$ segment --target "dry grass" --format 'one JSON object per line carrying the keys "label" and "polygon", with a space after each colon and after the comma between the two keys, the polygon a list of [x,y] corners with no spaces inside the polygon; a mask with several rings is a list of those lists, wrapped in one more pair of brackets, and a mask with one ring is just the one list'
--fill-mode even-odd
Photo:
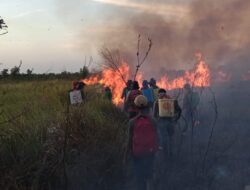
{"label": "dry grass", "polygon": [[70,86],[70,82],[66,81],[58,81],[34,82],[17,83],[9,83],[1,84],[0,89],[0,183],[1,189],[94,189],[111,189],[115,186],[119,186],[122,180],[116,180],[122,178],[123,174],[122,161],[124,144],[126,140],[126,118],[122,112],[108,101],[93,93],[93,89],[88,89],[84,104],[77,106],[68,106],[68,102],[67,91]]}

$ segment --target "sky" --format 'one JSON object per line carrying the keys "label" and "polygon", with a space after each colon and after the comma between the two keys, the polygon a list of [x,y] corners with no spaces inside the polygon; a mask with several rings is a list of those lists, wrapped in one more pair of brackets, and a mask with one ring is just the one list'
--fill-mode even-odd
{"label": "sky", "polygon": [[[91,55],[95,62],[101,63],[100,50],[108,40],[103,40],[104,36],[113,31],[119,31],[123,22],[130,19],[134,15],[140,12],[146,12],[153,13],[157,7],[157,13],[169,18],[177,15],[182,16],[186,10],[184,7],[185,3],[181,2],[177,5],[171,1],[150,1],[150,3],[145,1],[115,0],[42,0],[0,0],[0,15],[5,21],[8,26],[8,34],[0,36],[0,63],[2,63],[0,70],[4,68],[9,68],[19,64],[21,59],[23,63],[20,71],[24,72],[29,68],[33,68],[36,73],[71,71],[72,72],[79,71],[79,69],[85,62],[86,56],[87,63]],[[136,39],[137,35],[132,34],[131,39]],[[91,67],[97,66],[94,62]],[[152,5],[158,5],[154,9]]]}
{"label": "sky", "polygon": [[168,70],[192,69],[195,63],[195,53],[200,52],[211,68],[217,70],[225,67],[229,70],[240,75],[246,71],[250,71],[250,56],[249,52],[250,44],[250,0],[227,0],[223,1],[213,0],[41,0],[0,0],[0,15],[5,21],[8,26],[8,34],[0,36],[0,70],[18,65],[21,59],[23,63],[21,69],[22,73],[31,68],[37,73],[56,72],[56,73],[64,71],[77,72],[92,56],[94,61],[90,68],[98,68],[103,62],[100,52],[104,46],[112,50],[119,50],[123,59],[134,68],[136,63],[137,41],[138,34],[142,35],[140,53],[142,57],[148,46],[147,39],[151,38],[154,43],[142,71],[153,76],[162,75]]}

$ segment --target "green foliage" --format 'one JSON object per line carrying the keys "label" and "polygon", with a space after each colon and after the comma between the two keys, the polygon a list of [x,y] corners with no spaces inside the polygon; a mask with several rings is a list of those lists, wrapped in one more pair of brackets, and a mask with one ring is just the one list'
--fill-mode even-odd
{"label": "green foliage", "polygon": [[[63,189],[67,180],[68,186],[74,189],[74,185],[78,185],[83,189],[110,189],[122,183],[121,178],[123,174],[122,161],[124,148],[126,140],[126,117],[121,111],[110,102],[99,98],[99,94],[95,96],[94,88],[87,89],[86,98],[85,102],[81,105],[73,106],[68,106],[68,91],[70,87],[70,81],[60,80],[51,80],[51,81],[13,82],[4,82],[0,81],[0,189]],[[63,172],[66,171],[66,178]]]}
{"label": "green foliage", "polygon": [[27,69],[26,73],[28,73],[26,74],[30,76],[32,74],[33,70],[33,69]]}
{"label": "green foliage", "polygon": [[14,66],[14,67],[10,69],[10,74],[13,76],[19,75],[20,73],[20,67]]}
{"label": "green foliage", "polygon": [[3,69],[1,72],[2,77],[4,77],[8,76],[8,69]]}
{"label": "green foliage", "polygon": [[80,68],[80,74],[83,79],[88,77],[90,73],[88,67],[87,66],[83,66],[83,68]]}

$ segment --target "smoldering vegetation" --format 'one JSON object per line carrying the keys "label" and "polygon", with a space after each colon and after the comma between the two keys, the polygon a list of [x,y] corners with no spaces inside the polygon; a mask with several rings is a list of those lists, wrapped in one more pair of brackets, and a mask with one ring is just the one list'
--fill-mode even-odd
{"label": "smoldering vegetation", "polygon": [[[67,108],[67,100],[65,93],[69,84],[64,81],[34,81],[25,83],[7,83],[1,85],[1,112],[0,153],[1,157],[0,184],[1,189],[84,189],[135,189],[135,179],[132,173],[133,169],[131,160],[124,165],[123,161],[127,138],[127,119],[123,112],[110,103],[102,100],[100,95],[96,93],[95,88],[89,87],[86,92],[86,102],[81,106]],[[207,88],[195,88],[194,90],[199,92],[201,101],[198,108],[198,115],[196,119],[199,123],[193,126],[193,135],[191,126],[184,133],[185,123],[182,119],[176,124],[173,149],[174,153],[172,159],[163,159],[160,151],[157,155],[154,173],[154,189],[194,190],[199,189],[228,190],[243,189],[249,182],[250,170],[249,166],[250,154],[248,150],[250,132],[248,128],[250,108],[248,103],[250,92],[249,81],[225,83]],[[180,104],[182,104],[183,90],[168,92],[173,95],[179,95]]]}
{"label": "smoldering vegetation", "polygon": [[[201,99],[198,110],[197,120],[199,120],[198,124],[193,126],[193,131],[191,126],[183,135],[183,128],[185,124],[181,118],[176,127],[176,132],[174,138],[174,155],[172,160],[161,160],[160,153],[156,160],[158,174],[156,187],[160,189],[173,189],[177,190],[182,189],[188,190],[209,189],[217,190],[236,189],[243,189],[249,184],[249,180],[250,171],[249,166],[250,154],[248,150],[250,132],[248,127],[250,121],[249,117],[250,109],[248,103],[250,92],[249,81],[243,81],[239,82],[231,82],[226,84],[214,86],[210,89],[195,89],[199,92]],[[161,169],[165,164],[167,165],[165,169]],[[178,94],[178,91],[169,93]],[[214,102],[216,104],[217,114],[215,109]],[[214,122],[217,116],[216,122]]]}

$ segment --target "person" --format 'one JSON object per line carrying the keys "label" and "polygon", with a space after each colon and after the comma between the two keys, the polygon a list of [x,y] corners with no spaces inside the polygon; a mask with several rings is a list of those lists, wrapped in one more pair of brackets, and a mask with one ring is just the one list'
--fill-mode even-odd
{"label": "person", "polygon": [[78,82],[78,90],[82,90],[83,91],[85,86],[87,85],[82,81],[80,79]]}
{"label": "person", "polygon": [[148,81],[146,80],[144,80],[142,84],[142,89],[141,87],[142,94],[146,97],[148,101],[148,105],[151,110],[153,108],[154,100],[155,100],[154,96],[154,92],[152,88],[149,88]]}
{"label": "person", "polygon": [[68,99],[70,104],[77,104],[82,102],[84,98],[83,90],[79,90],[79,82],[75,80],[75,81],[72,82],[72,88],[68,91],[69,95],[69,99]]}
{"label": "person", "polygon": [[156,80],[153,78],[151,78],[149,84],[151,89],[152,88],[154,92],[154,99],[156,100],[158,97],[158,92],[159,88],[156,83]]}
{"label": "person", "polygon": [[132,90],[128,92],[126,100],[126,104],[128,105],[128,109],[129,119],[133,118],[137,115],[139,110],[138,109],[135,105],[134,102],[135,98],[139,95],[142,95],[142,93],[139,89],[139,85],[137,81],[133,81],[132,88]]}
{"label": "person", "polygon": [[79,80],[77,84],[77,90],[80,90],[81,92],[82,98],[84,99],[85,98],[84,89],[86,85],[83,81]]}
{"label": "person", "polygon": [[[160,132],[160,144],[166,154],[170,159],[172,156],[173,152],[172,148],[173,144],[173,137],[175,130],[176,121],[180,118],[182,110],[181,109],[178,103],[178,101],[173,99],[168,95],[167,94],[165,89],[159,89],[158,94],[158,100],[155,101],[153,111],[153,115],[154,117],[157,121],[158,128]],[[165,99],[173,100],[173,107],[174,111],[173,115],[167,116],[160,115],[159,107],[160,109],[159,101]]]}
{"label": "person", "polygon": [[78,81],[73,81],[72,84],[72,89],[70,90],[78,90]]}
{"label": "person", "polygon": [[110,88],[109,87],[105,87],[104,94],[105,99],[106,99],[110,101],[112,101],[112,93]]}
{"label": "person", "polygon": [[127,148],[131,153],[137,184],[137,190],[146,190],[148,186],[152,185],[153,172],[155,156],[158,149],[159,139],[159,134],[157,128],[157,124],[155,120],[149,115],[148,104],[146,97],[142,95],[138,95],[134,101],[135,104],[139,110],[139,112],[137,116],[129,121],[129,133],[128,146]]}
{"label": "person", "polygon": [[126,83],[126,87],[123,88],[123,92],[122,93],[121,99],[124,99],[124,106],[123,104],[124,107],[123,108],[126,113],[128,110],[128,105],[126,103],[126,98],[128,93],[132,88],[132,80],[128,80]]}
{"label": "person", "polygon": [[190,126],[194,125],[197,123],[198,123],[197,109],[200,101],[200,98],[198,93],[193,91],[190,85],[188,83],[184,85],[184,90],[183,107],[183,114],[184,118],[186,121],[187,128]]}

